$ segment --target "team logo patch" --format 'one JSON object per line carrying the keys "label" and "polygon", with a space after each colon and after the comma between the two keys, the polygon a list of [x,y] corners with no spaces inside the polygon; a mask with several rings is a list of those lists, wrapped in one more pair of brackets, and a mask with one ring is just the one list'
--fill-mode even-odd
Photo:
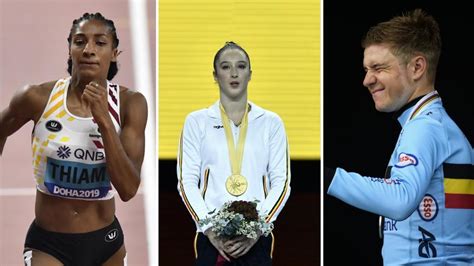
{"label": "team logo patch", "polygon": [[45,126],[49,131],[53,132],[57,132],[61,131],[62,127],[62,126],[58,121],[54,120],[48,120]]}
{"label": "team logo patch", "polygon": [[415,166],[418,164],[418,160],[416,156],[411,154],[405,153],[400,153],[399,155],[399,159],[397,164],[395,164],[395,167],[399,168],[403,168],[411,165]]}
{"label": "team logo patch", "polygon": [[111,242],[117,239],[119,233],[118,229],[113,229],[111,230],[106,234],[105,239],[106,242]]}
{"label": "team logo patch", "polygon": [[436,200],[432,195],[428,194],[426,194],[423,198],[420,203],[417,211],[421,218],[425,221],[431,221],[435,219],[437,215],[438,211],[438,204]]}
{"label": "team logo patch", "polygon": [[70,157],[71,153],[71,149],[68,147],[64,145],[58,148],[57,153],[58,157],[60,157],[62,159],[66,159]]}

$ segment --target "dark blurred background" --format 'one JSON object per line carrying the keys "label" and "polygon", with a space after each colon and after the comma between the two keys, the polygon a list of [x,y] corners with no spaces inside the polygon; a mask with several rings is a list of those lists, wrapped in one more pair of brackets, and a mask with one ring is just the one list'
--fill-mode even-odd
{"label": "dark blurred background", "polygon": [[[474,60],[472,43],[468,39],[472,33],[472,15],[470,9],[453,1],[437,3],[433,1],[359,1],[345,5],[339,1],[324,1],[324,81],[323,85],[324,97],[324,164],[329,167],[341,167],[364,175],[383,176],[385,169],[399,133],[398,122],[389,114],[377,112],[367,89],[361,84],[365,73],[362,66],[363,50],[359,43],[369,27],[412,9],[420,7],[433,16],[439,22],[443,45],[435,86],[441,96],[444,105],[448,113],[463,131],[470,141],[474,144],[473,131],[473,97],[471,81],[472,71],[471,65]],[[352,207],[332,197],[324,196],[324,265],[382,265],[381,251],[382,243],[378,236],[378,216]]]}

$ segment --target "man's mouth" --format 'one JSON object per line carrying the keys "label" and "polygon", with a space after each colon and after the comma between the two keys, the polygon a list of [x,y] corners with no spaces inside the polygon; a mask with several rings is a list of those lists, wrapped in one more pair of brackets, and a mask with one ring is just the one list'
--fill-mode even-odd
{"label": "man's mouth", "polygon": [[371,91],[371,94],[374,95],[382,91],[384,91],[384,88],[378,88],[380,89],[375,89]]}

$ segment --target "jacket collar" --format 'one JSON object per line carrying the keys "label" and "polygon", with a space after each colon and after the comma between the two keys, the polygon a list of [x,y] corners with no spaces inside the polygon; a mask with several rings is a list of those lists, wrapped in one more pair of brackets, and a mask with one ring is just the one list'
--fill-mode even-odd
{"label": "jacket collar", "polygon": [[[248,120],[249,122],[256,119],[264,114],[265,110],[257,105],[250,101],[247,102],[250,106],[250,110],[248,114]],[[218,99],[216,102],[207,109],[208,116],[213,118],[220,119],[220,108],[219,106],[220,102]]]}
{"label": "jacket collar", "polygon": [[441,99],[437,91],[433,91],[425,95],[417,98],[413,100],[408,103],[396,113],[394,113],[398,115],[398,121],[402,127],[417,115],[417,114],[431,106],[442,105]]}

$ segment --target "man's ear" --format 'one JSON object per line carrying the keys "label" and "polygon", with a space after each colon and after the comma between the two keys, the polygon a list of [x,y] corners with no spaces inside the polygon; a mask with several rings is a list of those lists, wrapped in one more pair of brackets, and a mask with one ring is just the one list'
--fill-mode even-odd
{"label": "man's ear", "polygon": [[427,71],[427,62],[426,57],[419,55],[417,56],[415,56],[411,61],[409,69],[412,75],[413,80],[419,80]]}

